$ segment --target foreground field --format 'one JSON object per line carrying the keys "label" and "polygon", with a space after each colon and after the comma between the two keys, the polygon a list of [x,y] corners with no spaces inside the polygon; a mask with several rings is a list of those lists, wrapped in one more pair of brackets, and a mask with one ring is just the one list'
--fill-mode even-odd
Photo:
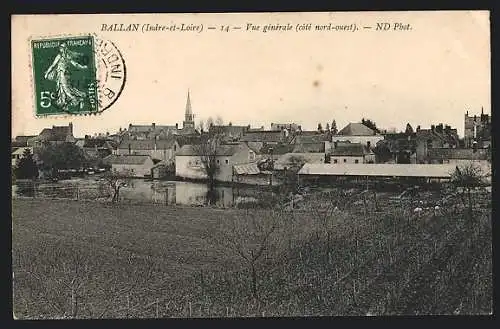
{"label": "foreground field", "polygon": [[290,212],[277,211],[170,207],[139,205],[110,205],[88,202],[33,200],[13,200],[13,231],[14,313],[16,318],[98,318],[267,316],[418,314],[491,314],[492,308],[491,209],[482,206],[475,209],[472,217],[459,207],[417,214],[407,206],[391,206],[380,199],[376,208],[342,201],[336,209],[312,204],[310,210]]}

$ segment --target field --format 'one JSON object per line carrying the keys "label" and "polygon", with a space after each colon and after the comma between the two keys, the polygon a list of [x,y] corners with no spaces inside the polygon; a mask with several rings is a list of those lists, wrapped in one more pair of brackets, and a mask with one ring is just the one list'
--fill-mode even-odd
{"label": "field", "polygon": [[310,199],[301,210],[222,209],[104,203],[76,201],[23,199],[13,200],[12,262],[14,275],[13,305],[15,318],[118,318],[272,316],[462,314],[492,314],[492,288],[491,202],[479,194],[472,215],[459,203],[416,213],[409,202],[392,203],[382,195],[375,200],[353,201],[335,195]]}

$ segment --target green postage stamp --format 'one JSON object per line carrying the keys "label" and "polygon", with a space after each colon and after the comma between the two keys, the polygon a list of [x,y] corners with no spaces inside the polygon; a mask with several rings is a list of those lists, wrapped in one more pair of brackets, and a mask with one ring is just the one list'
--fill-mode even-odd
{"label": "green postage stamp", "polygon": [[38,39],[31,41],[35,110],[36,116],[94,114],[100,113],[111,106],[118,98],[123,89],[125,78],[125,64],[121,54],[112,42],[99,39],[92,35],[82,36]]}

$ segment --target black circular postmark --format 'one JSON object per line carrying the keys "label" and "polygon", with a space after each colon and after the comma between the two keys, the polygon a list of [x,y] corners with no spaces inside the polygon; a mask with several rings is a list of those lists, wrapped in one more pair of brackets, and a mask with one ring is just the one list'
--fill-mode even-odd
{"label": "black circular postmark", "polygon": [[126,67],[124,59],[120,51],[112,41],[103,39],[99,37],[94,37],[94,44],[96,72],[96,77],[97,91],[98,95],[97,100],[98,104],[97,109],[98,114],[111,107],[117,100],[120,96],[124,88],[126,80]]}

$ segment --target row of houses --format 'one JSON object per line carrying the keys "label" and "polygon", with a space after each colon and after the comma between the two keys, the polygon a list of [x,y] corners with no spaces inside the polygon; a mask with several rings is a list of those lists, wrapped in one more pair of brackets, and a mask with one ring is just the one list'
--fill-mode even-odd
{"label": "row of houses", "polygon": [[[361,135],[357,129],[358,124],[351,122],[346,130],[350,132],[343,135],[334,136],[329,140],[320,134],[310,135],[296,135],[287,140],[285,135],[263,131],[259,133],[244,134],[240,139],[231,142],[227,141],[216,151],[216,162],[219,168],[216,179],[223,181],[242,181],[244,176],[253,175],[257,181],[260,176],[268,174],[265,169],[259,168],[258,163],[269,158],[273,163],[273,170],[286,170],[293,167],[295,161],[310,164],[344,165],[369,164],[380,164],[376,158],[375,150],[380,142],[385,140],[383,135]],[[174,157],[175,173],[177,177],[191,179],[202,179],[206,177],[200,155],[192,144],[179,145],[178,143],[174,146],[179,150],[170,149],[170,154]],[[472,160],[485,162],[488,158],[488,149],[470,149],[443,147],[432,147],[426,150],[427,164],[456,164]],[[417,164],[416,149],[411,158],[408,162],[385,161],[384,164]],[[153,163],[144,158],[144,164],[155,167]]]}
{"label": "row of houses", "polygon": [[[376,152],[378,147],[388,142],[391,148],[389,153],[398,155],[402,151],[408,150],[412,152],[410,160],[406,162],[416,164],[418,151],[424,145],[426,163],[457,163],[470,160],[488,160],[489,149],[471,149],[459,148],[454,145],[439,143],[443,138],[433,138],[429,144],[426,139],[424,144],[417,133],[403,134],[397,138],[392,135],[374,135],[371,129],[358,123],[350,123],[336,135],[330,136],[326,134],[306,132],[302,134],[288,135],[282,131],[258,131],[242,134],[240,138],[233,141],[224,141],[217,153],[217,162],[220,167],[218,179],[228,181],[233,179],[233,166],[254,163],[264,158],[273,160],[275,170],[286,170],[298,158],[307,163],[353,164],[398,163],[394,158],[384,161],[377,161]],[[109,138],[92,138],[88,136],[82,139],[73,138],[71,124],[65,127],[56,127],[44,129],[40,135],[29,138],[16,138],[15,143],[27,145],[12,151],[13,163],[19,159],[26,147],[32,151],[38,147],[38,143],[45,142],[58,144],[70,142],[82,148],[87,156],[101,158],[118,169],[130,168],[139,176],[149,176],[154,169],[160,171],[169,164],[174,166],[176,176],[193,179],[203,178],[203,169],[198,155],[192,146],[200,140],[200,135],[179,135],[164,139],[123,139],[118,143]],[[426,137],[439,135],[426,133]],[[153,176],[162,177],[159,173]],[[401,143],[404,139],[408,143]],[[222,130],[222,136],[226,136]]]}
{"label": "row of houses", "polygon": [[346,165],[401,164],[452,164],[470,160],[487,161],[491,154],[491,144],[487,143],[488,134],[484,132],[489,122],[489,117],[483,114],[472,126],[467,112],[465,119],[467,146],[458,137],[457,130],[443,124],[433,125],[429,129],[413,128],[408,124],[403,132],[380,132],[362,123],[352,122],[339,131],[335,129],[304,131],[301,126],[294,123],[272,123],[270,130],[248,126],[234,125],[210,124],[206,131],[196,128],[188,91],[183,125],[139,125],[129,124],[128,129],[121,129],[115,134],[106,134],[92,137],[74,138],[72,124],[43,129],[38,136],[18,136],[12,142],[12,161],[14,165],[22,155],[24,148],[29,148],[33,153],[44,144],[72,143],[81,148],[88,158],[100,159],[117,170],[132,169],[137,177],[151,176],[158,179],[168,174],[187,179],[201,179],[205,177],[200,155],[195,146],[209,136],[217,136],[220,141],[216,154],[216,162],[219,168],[216,179],[224,181],[232,181],[246,175],[255,175],[269,172],[269,168],[260,166],[263,162],[272,163],[272,170],[287,170],[299,164]]}

